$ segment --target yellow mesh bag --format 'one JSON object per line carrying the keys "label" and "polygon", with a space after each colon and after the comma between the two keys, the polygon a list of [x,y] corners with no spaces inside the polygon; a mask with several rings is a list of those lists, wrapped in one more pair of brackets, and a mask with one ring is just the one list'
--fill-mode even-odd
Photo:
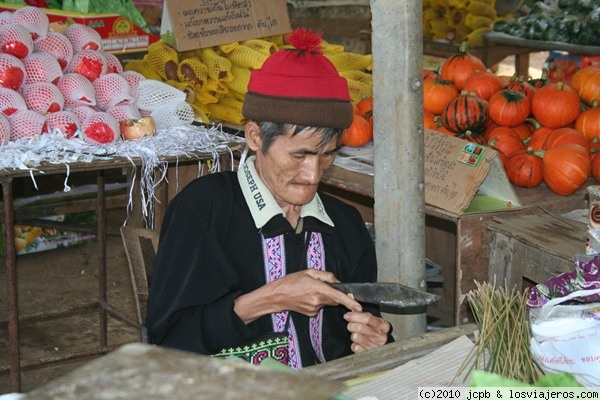
{"label": "yellow mesh bag", "polygon": [[176,76],[177,66],[179,62],[178,54],[176,50],[168,46],[161,45],[150,48],[144,58],[153,69],[165,80],[174,78],[170,73],[173,68]]}
{"label": "yellow mesh bag", "polygon": [[230,60],[232,64],[236,65],[241,68],[258,69],[261,67],[268,57],[268,56],[245,45],[241,44],[225,56]]}
{"label": "yellow mesh bag", "polygon": [[219,45],[218,48],[219,51],[225,54],[227,54],[234,50],[239,44],[238,42],[233,42],[227,44]]}
{"label": "yellow mesh bag", "polygon": [[232,67],[232,74],[234,78],[231,82],[226,83],[226,86],[232,91],[234,91],[244,95],[246,93],[251,74],[251,71],[247,69],[239,67],[234,64]]}
{"label": "yellow mesh bag", "polygon": [[230,91],[227,95],[235,98],[238,100],[243,102],[245,98],[245,93],[240,93],[236,91],[230,90]]}
{"label": "yellow mesh bag", "polygon": [[192,86],[189,82],[184,82],[172,80],[168,80],[164,82],[168,84],[173,87],[174,87],[183,92],[186,93],[186,101],[190,103],[194,102],[195,96],[195,91]]}
{"label": "yellow mesh bag", "polygon": [[195,90],[201,90],[205,88],[208,80],[208,68],[201,60],[196,57],[192,57],[181,61],[179,64],[177,73],[179,80],[186,82],[190,82],[193,86]]}
{"label": "yellow mesh bag", "polygon": [[322,39],[321,44],[321,51],[324,53],[337,53],[344,52],[345,49],[343,45],[330,43]]}
{"label": "yellow mesh bag", "polygon": [[373,83],[373,77],[371,73],[363,72],[365,71],[355,70],[349,70],[347,71],[343,71],[339,72],[340,76],[357,81],[370,85],[374,84]]}
{"label": "yellow mesh bag", "polygon": [[218,81],[229,82],[233,79],[231,72],[231,61],[224,57],[219,55],[213,48],[212,47],[201,49],[201,59],[204,64],[208,67],[208,73],[209,77],[213,79]]}
{"label": "yellow mesh bag", "polygon": [[194,103],[192,104],[191,105],[192,109],[194,112],[195,119],[199,120],[201,122],[206,124],[210,124],[210,122],[209,113],[205,106]]}
{"label": "yellow mesh bag", "polygon": [[249,39],[240,43],[242,44],[267,56],[268,56],[278,50],[278,48],[276,44],[272,42],[266,40],[258,39]]}
{"label": "yellow mesh bag", "polygon": [[155,80],[162,81],[161,77],[148,63],[148,62],[142,59],[136,59],[128,62],[124,67],[124,71],[133,71],[137,72],[141,74],[146,78]]}
{"label": "yellow mesh bag", "polygon": [[196,91],[194,100],[193,105],[201,106],[205,106],[208,104],[217,103],[220,99],[214,95],[216,94],[206,91],[202,90],[203,91]]}
{"label": "yellow mesh bag", "polygon": [[215,80],[209,77],[206,84],[205,89],[206,91],[213,92],[216,94],[224,94],[228,93],[229,89],[225,86],[228,82],[221,82],[217,80]]}
{"label": "yellow mesh bag", "polygon": [[372,67],[372,54],[361,54],[349,52],[343,52],[341,53],[334,53],[324,54],[334,65],[338,71],[371,69]]}
{"label": "yellow mesh bag", "polygon": [[368,97],[372,97],[373,92],[372,85],[365,84],[365,83],[346,78],[347,79],[349,92],[352,103],[357,104],[361,100]]}
{"label": "yellow mesh bag", "polygon": [[243,103],[244,105],[243,101],[238,100],[237,98],[232,95],[228,94],[226,95],[225,95],[220,98],[218,103],[232,108],[236,110],[240,113],[242,113]]}
{"label": "yellow mesh bag", "polygon": [[211,119],[219,121],[233,123],[231,124],[241,125],[245,123],[245,120],[241,112],[233,108],[222,104],[216,103],[207,105]]}
{"label": "yellow mesh bag", "polygon": [[262,38],[264,40],[271,42],[276,45],[278,49],[285,45],[286,44],[285,40],[284,35],[281,34],[279,35],[270,36]]}

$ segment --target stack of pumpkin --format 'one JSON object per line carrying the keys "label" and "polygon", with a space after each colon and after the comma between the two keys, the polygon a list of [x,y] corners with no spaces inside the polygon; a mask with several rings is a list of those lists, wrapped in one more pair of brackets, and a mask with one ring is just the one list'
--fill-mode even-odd
{"label": "stack of pumpkin", "polygon": [[424,109],[425,127],[493,147],[498,153],[508,178],[514,185],[531,188],[543,183],[556,194],[567,196],[575,192],[591,177],[600,181],[600,126],[600,67],[589,67],[579,70],[569,83],[548,81],[545,70],[539,79],[524,79],[518,76],[502,77],[486,70],[482,61],[468,52],[464,42],[456,54],[444,60],[439,71],[424,71]]}

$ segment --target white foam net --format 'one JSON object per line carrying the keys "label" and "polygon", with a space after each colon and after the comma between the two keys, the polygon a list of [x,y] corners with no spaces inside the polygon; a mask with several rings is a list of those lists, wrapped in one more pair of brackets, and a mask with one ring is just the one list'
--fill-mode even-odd
{"label": "white foam net", "polygon": [[0,46],[5,54],[10,54],[20,59],[23,59],[33,52],[33,40],[29,31],[24,27],[20,25],[9,23],[10,24],[0,25]]}
{"label": "white foam net", "polygon": [[66,138],[70,138],[74,136],[80,129],[81,125],[81,121],[79,117],[74,113],[70,111],[64,111],[64,110],[49,114],[46,118],[46,126],[48,132],[53,132],[57,131],[64,135]]}
{"label": "white foam net", "polygon": [[120,104],[128,104],[133,103],[134,99],[130,92],[130,88],[128,82],[120,75],[116,73],[107,73],[94,81],[93,86],[95,90],[97,107],[103,110],[106,110],[111,107]]}
{"label": "white foam net", "polygon": [[178,103],[172,102],[165,104],[163,107],[153,110],[150,114],[155,121],[158,128],[167,128],[191,124],[194,120],[194,111],[190,104],[189,104],[184,101]]}
{"label": "white foam net", "polygon": [[151,79],[146,79],[139,82],[136,95],[135,104],[140,110],[151,111],[165,106],[170,103],[179,104],[177,103],[185,102],[186,94],[182,91],[166,83]]}
{"label": "white foam net", "polygon": [[96,94],[94,86],[88,79],[77,73],[65,73],[57,82],[57,86],[62,93],[65,99],[65,103],[68,107],[73,108],[80,105],[95,106],[96,104]]}
{"label": "white foam net", "polygon": [[25,83],[44,82],[56,83],[59,78],[64,74],[58,61],[54,55],[44,52],[34,52],[24,59],[23,62],[26,73]]}
{"label": "white foam net", "polygon": [[0,87],[0,111],[4,114],[8,116],[12,115],[18,110],[26,110],[27,108],[25,101],[20,93],[8,88]]}
{"label": "white foam net", "polygon": [[136,71],[124,71],[119,74],[129,83],[131,95],[135,97],[137,93],[137,89],[140,81],[147,79],[140,73]]}
{"label": "white foam net", "polygon": [[7,24],[12,23],[12,16],[13,12],[9,11],[3,11],[1,12],[0,13],[0,25],[4,25]]}
{"label": "white foam net", "polygon": [[104,54],[107,60],[107,73],[111,72],[113,73],[117,73],[119,74],[123,72],[123,66],[121,62],[116,55],[106,52]]}
{"label": "white foam net", "polygon": [[31,33],[32,39],[35,39],[46,36],[49,28],[49,20],[47,14],[39,8],[30,6],[28,6],[15,10],[12,15],[11,22],[23,26]]}
{"label": "white foam net", "polygon": [[96,110],[90,106],[80,105],[81,106],[69,107],[65,107],[65,110],[73,112],[80,120],[80,121],[84,121],[87,117],[96,112]]}
{"label": "white foam net", "polygon": [[120,129],[119,122],[111,115],[105,112],[95,112],[90,115],[83,121],[81,129],[84,141],[90,144],[95,145],[101,144],[114,143],[120,139]]}
{"label": "white foam net", "polygon": [[76,52],[84,50],[90,50],[97,51],[102,50],[102,39],[99,32],[84,24],[75,23],[70,25],[65,29],[64,34],[72,43],[74,51]]}
{"label": "white foam net", "polygon": [[59,111],[64,108],[64,98],[59,88],[54,84],[46,82],[37,82],[23,85],[22,92],[23,97],[28,108],[31,110],[39,112],[43,114]]}
{"label": "white foam net", "polygon": [[138,119],[142,117],[138,109],[134,106],[129,104],[123,105],[117,105],[109,108],[105,111],[115,117],[119,122],[134,119]]}
{"label": "white foam net", "polygon": [[44,115],[32,110],[19,110],[9,117],[9,121],[11,126],[11,131],[10,140],[12,141],[39,135],[43,132],[46,118]]}
{"label": "white foam net", "polygon": [[103,52],[101,52],[90,50],[84,50],[75,53],[68,65],[66,71],[73,73],[77,73],[87,78],[90,82],[107,73],[107,61]]}
{"label": "white foam net", "polygon": [[9,54],[0,53],[0,86],[6,87],[15,90],[19,90],[24,82],[26,77],[26,73],[24,65],[22,61],[16,57]]}
{"label": "white foam net", "polygon": [[10,139],[11,130],[10,123],[8,119],[5,115],[1,114],[0,115],[0,145],[4,145],[8,143]]}
{"label": "white foam net", "polygon": [[65,71],[74,54],[73,46],[67,37],[60,33],[51,31],[43,38],[39,38],[34,41],[34,50],[37,52],[46,52],[55,56],[64,72]]}

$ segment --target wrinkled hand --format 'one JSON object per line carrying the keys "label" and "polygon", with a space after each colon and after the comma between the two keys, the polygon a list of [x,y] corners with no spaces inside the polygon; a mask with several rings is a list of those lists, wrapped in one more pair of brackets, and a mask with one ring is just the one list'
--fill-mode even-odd
{"label": "wrinkled hand", "polygon": [[351,349],[354,353],[358,353],[368,349],[378,347],[386,344],[391,326],[387,321],[382,318],[373,315],[367,312],[356,312],[352,311],[345,314],[344,318],[348,323],[347,328],[351,334],[351,340],[352,342]]}
{"label": "wrinkled hand", "polygon": [[320,271],[313,269],[308,269],[287,275],[277,281],[270,283],[274,300],[280,305],[282,310],[291,310],[305,315],[311,317],[316,315],[320,309],[326,306],[336,306],[340,305],[344,306],[350,310],[359,313],[362,311],[362,306],[356,301],[346,294],[331,287],[328,283],[339,282],[331,272]]}

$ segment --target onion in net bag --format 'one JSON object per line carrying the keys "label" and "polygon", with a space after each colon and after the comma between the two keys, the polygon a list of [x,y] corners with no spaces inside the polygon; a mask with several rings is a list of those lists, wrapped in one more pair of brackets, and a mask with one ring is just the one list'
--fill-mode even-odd
{"label": "onion in net bag", "polygon": [[34,52],[24,59],[23,62],[26,73],[25,83],[44,82],[49,82],[55,84],[63,74],[62,69],[56,57],[49,53],[43,52]]}
{"label": "onion in net bag", "polygon": [[46,117],[38,112],[31,110],[19,110],[9,117],[9,121],[11,126],[11,133],[10,140],[12,141],[35,136],[41,134],[46,130],[45,123]]}
{"label": "onion in net bag", "polygon": [[158,129],[187,125],[191,124],[194,120],[195,116],[194,111],[190,104],[184,101],[176,102],[172,101],[163,105],[163,106],[152,111],[149,115],[153,118]]}
{"label": "onion in net bag", "polygon": [[107,61],[104,53],[91,50],[82,50],[74,54],[66,69],[67,72],[72,72],[77,73],[87,78],[90,82],[107,73]]}
{"label": "onion in net bag", "polygon": [[125,78],[125,79],[128,83],[130,87],[130,89],[131,95],[135,97],[137,93],[137,89],[140,81],[146,79],[141,73],[134,71],[123,71],[120,75]]}
{"label": "onion in net bag", "polygon": [[140,119],[142,116],[138,109],[134,106],[130,104],[124,104],[122,105],[118,105],[108,108],[106,112],[115,117],[119,122],[129,120],[136,119]]}
{"label": "onion in net bag", "polygon": [[21,25],[29,31],[33,41],[40,37],[44,37],[47,35],[49,27],[49,20],[47,14],[37,7],[27,6],[16,10],[12,14],[11,22],[15,24]]}
{"label": "onion in net bag", "polygon": [[0,48],[3,53],[12,55],[20,59],[23,59],[33,52],[33,41],[30,32],[24,27],[20,25],[9,23],[10,24],[0,25]]}
{"label": "onion in net bag", "polygon": [[49,31],[46,37],[40,38],[34,41],[34,52],[46,52],[55,56],[62,70],[65,71],[74,54],[73,46],[67,37],[60,33]]}
{"label": "onion in net bag", "polygon": [[14,90],[2,87],[0,87],[0,110],[5,116],[9,116],[13,114],[18,110],[26,110],[27,106],[24,99],[20,93]]}
{"label": "onion in net bag", "polygon": [[90,50],[97,51],[102,49],[102,39],[98,31],[86,25],[78,23],[75,23],[70,25],[65,29],[64,34],[72,43],[74,51],[77,52],[85,50]]}
{"label": "onion in net bag", "polygon": [[10,141],[11,129],[10,123],[8,119],[5,115],[1,114],[0,115],[0,145],[4,145],[8,143]]}
{"label": "onion in net bag", "polygon": [[46,82],[34,82],[36,83],[24,84],[21,91],[28,109],[45,114],[59,111],[64,108],[64,98],[60,90],[56,85]]}
{"label": "onion in net bag", "polygon": [[13,55],[0,53],[0,86],[15,90],[19,90],[24,82],[26,77],[25,67],[22,61]]}
{"label": "onion in net bag", "polygon": [[151,111],[165,106],[170,103],[174,103],[185,102],[186,98],[186,94],[179,90],[163,82],[147,79],[139,82],[136,97],[135,104],[140,110]]}
{"label": "onion in net bag", "polygon": [[106,110],[111,107],[120,104],[126,104],[133,103],[134,99],[130,92],[129,84],[123,77],[116,73],[107,73],[94,81],[93,85],[96,95],[96,106],[102,110]]}
{"label": "onion in net bag", "polygon": [[66,138],[70,138],[74,136],[81,126],[81,121],[76,114],[70,111],[64,111],[64,110],[49,114],[46,118],[47,131],[51,133],[55,132],[57,130],[63,134]]}
{"label": "onion in net bag", "polygon": [[58,79],[57,85],[65,99],[65,105],[68,107],[73,108],[80,105],[92,106],[96,106],[96,93],[93,84],[86,78],[76,73],[67,73]]}
{"label": "onion in net bag", "polygon": [[78,106],[65,108],[65,110],[73,112],[79,119],[81,121],[83,121],[92,114],[98,111],[89,106],[85,105],[80,105]]}
{"label": "onion in net bag", "polygon": [[81,129],[84,141],[90,144],[94,145],[110,143],[114,143],[120,139],[120,131],[119,122],[111,115],[105,112],[94,112],[83,121]]}

